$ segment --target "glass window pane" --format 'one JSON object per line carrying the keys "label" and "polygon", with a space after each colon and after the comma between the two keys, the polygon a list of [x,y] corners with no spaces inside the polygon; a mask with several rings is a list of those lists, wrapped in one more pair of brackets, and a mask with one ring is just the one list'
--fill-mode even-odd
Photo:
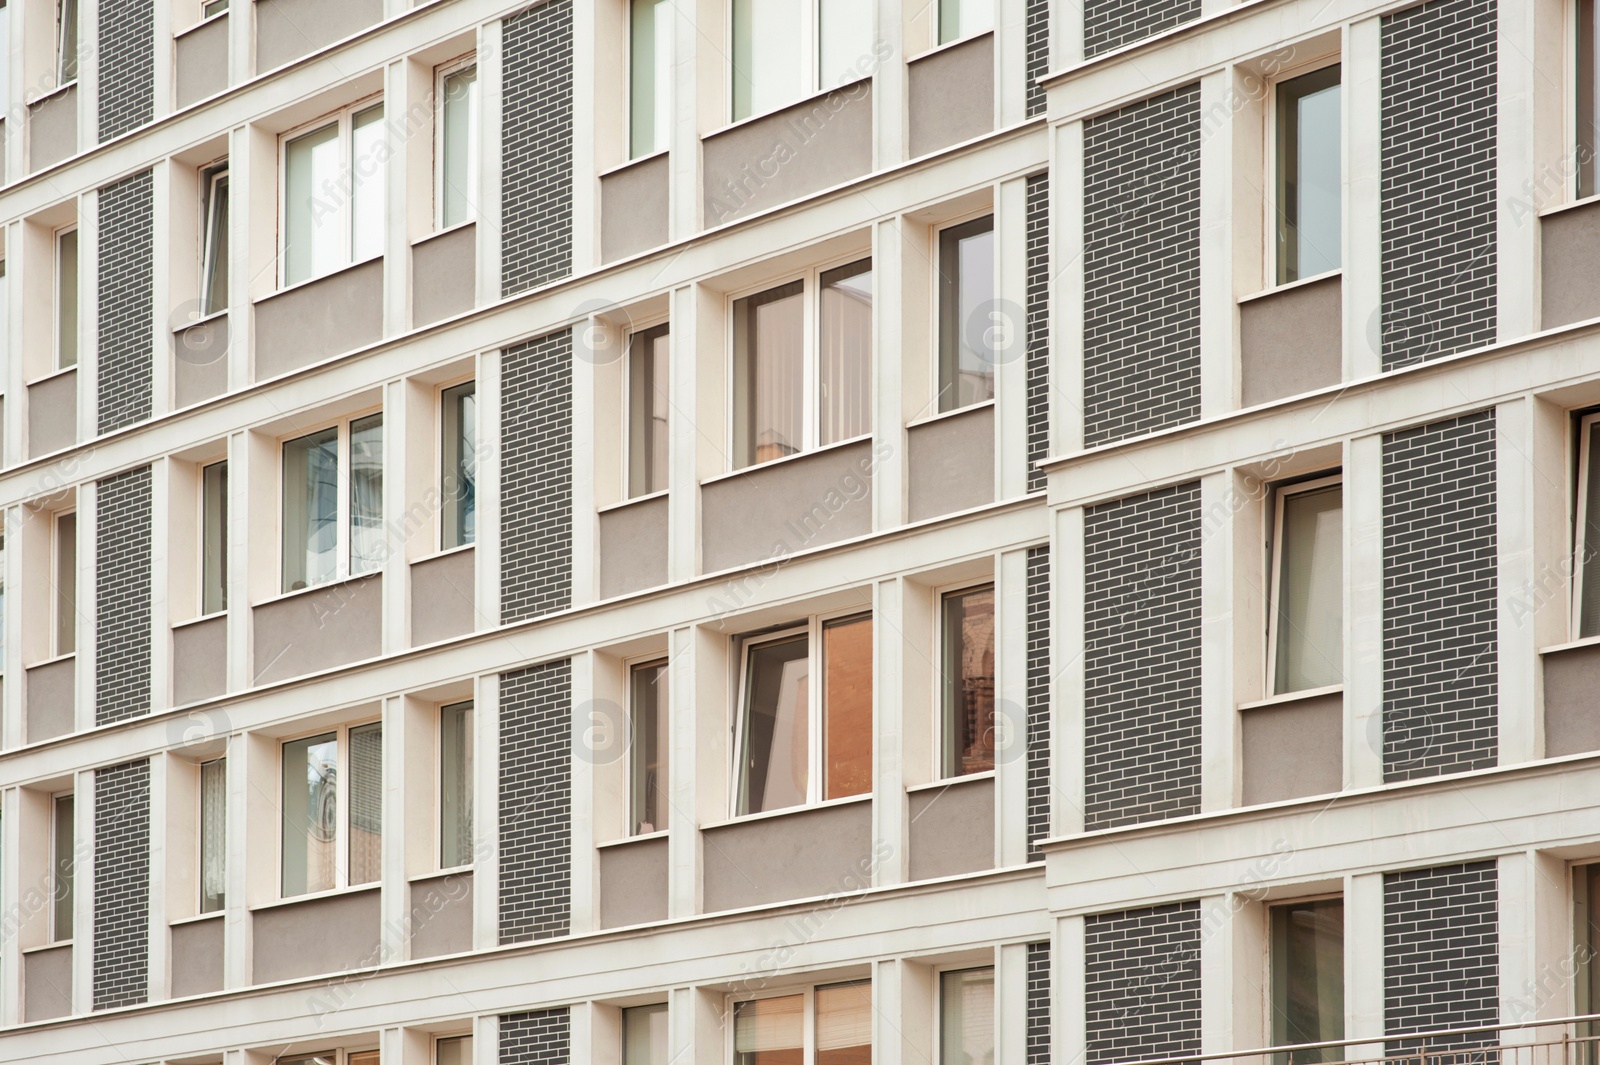
{"label": "glass window pane", "polygon": [[992,28],[993,22],[993,0],[939,0],[939,38],[941,45]]}
{"label": "glass window pane", "polygon": [[668,1008],[666,1003],[623,1009],[623,1065],[669,1065],[668,1046]]}
{"label": "glass window pane", "polygon": [[802,50],[808,37],[806,24],[807,0],[733,0],[733,117],[735,121],[771,111],[801,98],[809,91],[807,63]]}
{"label": "glass window pane", "polygon": [[[1600,1014],[1600,865],[1591,864],[1575,867],[1574,902],[1575,956],[1580,962],[1577,973],[1578,981],[1575,1003],[1578,1014]],[[1591,1021],[1583,1023],[1578,1034],[1582,1038],[1593,1040],[1600,1036],[1600,1024]],[[1592,1064],[1596,1054],[1591,1049],[1585,1059]]]}
{"label": "glass window pane", "polygon": [[9,19],[4,2],[0,2],[0,113],[9,113],[9,60],[10,56],[9,41]]}
{"label": "glass window pane", "polygon": [[[1285,1045],[1342,1040],[1344,1036],[1343,901],[1336,899],[1272,907],[1272,1044]],[[1341,1048],[1299,1051],[1278,1060],[1284,1065],[1291,1059],[1294,1065],[1339,1061],[1342,1057]]]}
{"label": "glass window pane", "polygon": [[809,665],[807,636],[799,635],[751,647],[747,654],[742,730],[739,814],[747,814],[800,805],[807,800],[809,757]]}
{"label": "glass window pane", "polygon": [[472,1065],[472,1036],[460,1036],[451,1038],[440,1038],[436,1044],[436,1065]]}
{"label": "glass window pane", "polygon": [[4,661],[5,642],[6,630],[4,618],[5,590],[4,572],[5,556],[5,544],[3,532],[0,532],[0,662]]}
{"label": "glass window pane", "polygon": [[348,859],[349,884],[356,885],[374,882],[381,878],[383,789],[382,754],[382,724],[377,722],[349,730],[350,752],[349,823]]}
{"label": "glass window pane", "polygon": [[209,913],[224,909],[226,893],[226,759],[217,759],[200,766],[200,913]]}
{"label": "glass window pane", "polygon": [[60,85],[78,78],[78,7],[77,0],[58,0],[58,64]]}
{"label": "glass window pane", "polygon": [[282,828],[282,894],[284,898],[335,888],[335,868],[338,815],[337,782],[337,744],[335,734],[329,733],[285,743],[283,747]]}
{"label": "glass window pane", "polygon": [[869,615],[826,624],[822,631],[824,684],[823,697],[824,799],[869,793],[872,789],[873,743],[873,620]]}
{"label": "glass window pane", "polygon": [[993,1063],[995,1059],[994,994],[994,971],[991,967],[945,972],[940,975],[940,1065],[969,1065],[973,1063]]}
{"label": "glass window pane", "polygon": [[736,1003],[734,1010],[734,1041],[735,1065],[802,1065],[804,1034],[804,999],[801,994]]}
{"label": "glass window pane", "polygon": [[994,687],[995,635],[994,592],[992,586],[948,595],[944,598],[942,623],[943,637],[944,776],[956,776],[994,769],[995,746],[995,694]]}
{"label": "glass window pane", "polygon": [[1600,148],[1600,82],[1596,77],[1597,34],[1600,30],[1595,14],[1595,0],[1578,0],[1578,16],[1575,90],[1576,98],[1576,156],[1578,165],[1577,196],[1581,198],[1595,195],[1600,188],[1597,178],[1597,152]]}
{"label": "glass window pane", "polygon": [[73,938],[75,883],[75,803],[73,795],[64,795],[53,801],[53,873],[54,877],[52,938],[55,942]]}
{"label": "glass window pane", "polygon": [[868,259],[821,274],[821,318],[818,348],[819,368],[818,376],[820,421],[819,432],[820,444],[827,445],[871,432],[873,320],[872,270]]}
{"label": "glass window pane", "polygon": [[202,472],[202,614],[210,614],[226,609],[227,587],[228,464],[224,461],[206,466]]}
{"label": "glass window pane", "polygon": [[803,283],[797,281],[736,302],[734,310],[735,344],[735,389],[736,465],[742,467],[798,453],[804,449],[804,334]]}
{"label": "glass window pane", "polygon": [[630,31],[629,113],[630,117],[630,158],[640,158],[666,148],[670,117],[670,81],[671,65],[672,5],[665,0],[631,0]]}
{"label": "glass window pane", "polygon": [[1335,65],[1282,83],[1278,89],[1278,179],[1279,283],[1285,283],[1338,268],[1341,261],[1342,221],[1342,144],[1340,116],[1340,67]]}
{"label": "glass window pane", "polygon": [[386,553],[383,523],[383,427],[381,413],[352,421],[350,429],[351,464],[350,501],[351,526],[350,533],[350,573],[359,574],[378,569],[383,563]]}
{"label": "glass window pane", "polygon": [[442,453],[441,490],[443,510],[442,547],[448,549],[475,542],[476,418],[475,382],[469,382],[444,391],[441,396],[442,414]]}
{"label": "glass window pane", "polygon": [[78,360],[79,292],[79,230],[73,229],[57,235],[57,369],[64,369],[76,365]]}
{"label": "glass window pane", "polygon": [[284,443],[283,505],[282,590],[287,592],[331,580],[337,571],[338,430],[332,427]]}
{"label": "glass window pane", "polygon": [[470,865],[473,861],[473,782],[474,778],[473,739],[473,703],[465,702],[441,708],[441,772],[440,833],[441,843],[440,866],[446,868]]}
{"label": "glass window pane", "polygon": [[635,667],[631,675],[631,715],[632,721],[630,821],[632,834],[643,834],[666,829],[669,788],[667,748],[670,736],[668,725],[669,692],[666,662],[659,662]]}
{"label": "glass window pane", "polygon": [[869,980],[816,988],[815,994],[816,1030],[816,1065],[872,1065],[872,986]]}
{"label": "glass window pane", "polygon": [[1583,512],[1576,569],[1581,575],[1581,601],[1579,611],[1579,638],[1600,634],[1600,420],[1587,422],[1584,427],[1584,451],[1581,457],[1581,473],[1583,477]]}
{"label": "glass window pane", "polygon": [[[9,373],[9,309],[7,272],[5,259],[0,257],[0,373]],[[0,6],[0,24],[4,23],[4,8]]]}
{"label": "glass window pane", "polygon": [[289,141],[285,147],[284,284],[290,285],[331,272],[343,264],[343,212],[325,199],[325,190],[338,188],[340,167],[338,123],[329,124]]}
{"label": "glass window pane", "polygon": [[940,379],[939,411],[952,410],[994,398],[995,332],[991,315],[995,307],[993,217],[989,216],[940,231],[939,323]]}
{"label": "glass window pane", "polygon": [[476,185],[478,104],[477,72],[475,65],[448,74],[443,79],[440,193],[440,222],[443,227],[449,227],[473,218]]}
{"label": "glass window pane", "polygon": [[211,315],[228,307],[229,266],[229,189],[228,176],[226,171],[208,176],[208,184],[202,269],[202,314]]}
{"label": "glass window pane", "polygon": [[1342,629],[1342,490],[1337,484],[1329,487],[1284,496],[1282,503],[1282,527],[1279,533],[1279,550],[1276,622],[1275,693],[1285,693],[1340,683],[1342,679],[1343,634]]}
{"label": "glass window pane", "polygon": [[349,179],[351,190],[351,262],[359,263],[383,254],[385,245],[386,193],[386,161],[389,154],[383,122],[383,106],[379,104],[356,113],[352,118],[351,173]]}
{"label": "glass window pane", "polygon": [[76,603],[77,553],[76,530],[76,513],[59,515],[56,521],[55,571],[56,599],[56,655],[74,653],[77,620]]}
{"label": "glass window pane", "polygon": [[819,0],[819,90],[826,90],[855,82],[869,75],[878,62],[873,52],[875,25],[875,5],[857,0]]}
{"label": "glass window pane", "polygon": [[203,9],[203,18],[208,18],[227,10],[230,0],[206,0]]}
{"label": "glass window pane", "polygon": [[636,334],[631,340],[629,356],[629,496],[637,497],[666,489],[667,485],[670,335],[665,325]]}

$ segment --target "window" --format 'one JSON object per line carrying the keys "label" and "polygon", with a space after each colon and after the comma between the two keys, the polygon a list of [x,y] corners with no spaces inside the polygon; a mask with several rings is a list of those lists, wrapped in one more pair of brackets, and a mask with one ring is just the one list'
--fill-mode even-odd
{"label": "window", "polygon": [[302,1056],[277,1058],[274,1065],[380,1065],[380,1053],[375,1050],[357,1052],[329,1050]]}
{"label": "window", "polygon": [[869,980],[823,986],[797,993],[743,1001],[734,1004],[733,1043],[735,1065],[867,1065],[871,1060],[872,989]]}
{"label": "window", "polygon": [[208,316],[226,310],[229,304],[229,180],[227,163],[207,168],[201,175],[203,199],[201,278],[201,315]]}
{"label": "window", "polygon": [[441,394],[442,445],[441,450],[442,548],[449,549],[473,543],[475,539],[476,419],[475,381],[444,389]]}
{"label": "window", "polygon": [[938,14],[939,22],[939,43],[944,44],[993,28],[993,0],[939,0]]}
{"label": "window", "polygon": [[51,864],[53,886],[52,899],[51,938],[54,943],[73,939],[75,883],[75,801],[72,793],[54,796],[52,803]]}
{"label": "window", "polygon": [[[0,373],[7,373],[9,365],[9,309],[6,261],[3,255],[3,249],[0,249]],[[6,19],[4,6],[0,4],[0,26],[4,26]],[[4,32],[0,29],[0,48],[4,48]],[[3,76],[3,69],[0,69],[0,76]]]}
{"label": "window", "polygon": [[[734,421],[736,466],[741,468],[864,435],[871,427],[872,276],[869,258],[810,276],[737,300],[734,305]],[[821,289],[814,309],[810,309],[809,292]]]}
{"label": "window", "polygon": [[53,544],[55,587],[54,618],[55,656],[74,654],[77,616],[76,604],[77,548],[75,511],[55,515]]}
{"label": "window", "polygon": [[665,490],[668,485],[668,427],[670,355],[669,326],[664,324],[633,334],[629,345],[628,378],[628,496],[634,498]]}
{"label": "window", "polygon": [[942,599],[943,667],[943,776],[950,777],[993,770],[995,757],[995,602],[993,585],[947,593]]}
{"label": "window", "polygon": [[670,737],[667,662],[659,661],[632,667],[630,688],[631,714],[630,782],[630,834],[645,834],[666,829],[669,791],[668,760],[667,754]]}
{"label": "window", "polygon": [[670,87],[673,7],[667,0],[630,0],[629,57],[629,157],[634,160],[666,149],[669,142],[671,91]]}
{"label": "window", "polygon": [[79,305],[79,240],[76,225],[56,231],[55,235],[56,369],[66,369],[76,365],[78,357]]}
{"label": "window", "polygon": [[286,592],[375,570],[383,561],[383,459],[382,414],[378,413],[334,425],[286,442],[283,446],[283,561],[282,590]]}
{"label": "window", "polygon": [[941,972],[939,982],[939,1065],[966,1065],[970,1063],[992,1063],[995,1059],[995,1011],[993,966]]}
{"label": "window", "polygon": [[479,94],[475,60],[439,69],[438,79],[439,117],[437,178],[439,183],[437,198],[439,228],[448,228],[472,219],[475,215],[476,187],[478,168],[478,122]]}
{"label": "window", "polygon": [[286,742],[282,749],[282,896],[287,897],[374,882],[379,879],[382,845],[382,725],[377,722]]}
{"label": "window", "polygon": [[[1342,1040],[1344,1036],[1343,905],[1340,898],[1271,906],[1272,1022],[1272,1043],[1278,1046]],[[1278,1058],[1279,1065],[1303,1065],[1341,1060],[1344,1048],[1297,1051]]]}
{"label": "window", "polygon": [[227,608],[228,551],[228,463],[224,461],[204,466],[201,471],[201,609],[203,616],[220,612]]}
{"label": "window", "polygon": [[1583,417],[1579,429],[1579,474],[1573,572],[1575,585],[1573,627],[1578,639],[1600,635],[1600,430],[1600,412]]}
{"label": "window", "polygon": [[1342,487],[1337,477],[1323,478],[1279,489],[1276,493],[1276,512],[1273,536],[1272,612],[1269,651],[1269,673],[1273,694],[1284,694],[1342,683],[1343,653],[1343,618]]}
{"label": "window", "polygon": [[[9,114],[9,17],[5,0],[0,0],[0,110]],[[1,184],[4,177],[0,177]]]}
{"label": "window", "polygon": [[441,1037],[435,1041],[435,1065],[472,1065],[472,1035]]}
{"label": "window", "polygon": [[875,60],[873,6],[857,0],[732,0],[733,121],[737,121],[778,109],[813,93],[859,80],[869,73]]}
{"label": "window", "polygon": [[3,531],[0,531],[0,673],[3,673],[5,657],[5,638],[6,634],[4,605],[5,601],[5,541]]}
{"label": "window", "polygon": [[230,0],[204,0],[202,12],[202,19],[208,19],[216,15],[224,12],[228,10]]}
{"label": "window", "polygon": [[668,1038],[668,1008],[666,1004],[656,1004],[623,1009],[623,1054],[622,1065],[670,1065]]}
{"label": "window", "polygon": [[994,398],[995,337],[989,316],[995,301],[995,276],[993,216],[988,216],[943,229],[939,236],[939,411],[953,410]]}
{"label": "window", "polygon": [[76,80],[78,76],[78,0],[57,0],[56,13],[56,31],[58,84],[63,85]]}
{"label": "window", "polygon": [[1578,0],[1577,7],[1575,113],[1576,121],[1575,140],[1576,144],[1577,182],[1576,195],[1581,198],[1595,195],[1600,189],[1600,183],[1597,179],[1597,153],[1600,149],[1600,86],[1596,77],[1597,44],[1600,40],[1600,24],[1596,21],[1595,0]]}
{"label": "window", "polygon": [[[1600,864],[1574,867],[1574,958],[1576,962],[1575,1012],[1580,1015],[1600,1014]],[[1584,1022],[1578,1033],[1579,1038],[1593,1040],[1600,1035],[1600,1022]],[[1596,1054],[1592,1050],[1584,1056],[1587,1062],[1593,1062]]]}
{"label": "window", "polygon": [[440,868],[455,868],[473,864],[473,793],[474,771],[473,744],[474,703],[468,701],[442,707],[440,713]]}
{"label": "window", "polygon": [[[736,815],[746,815],[870,792],[872,784],[873,632],[870,614],[830,620],[811,619],[807,625],[748,642],[744,652],[738,736],[739,765]],[[814,688],[809,682],[813,672],[821,672],[822,684]]]}
{"label": "window", "polygon": [[200,765],[200,807],[199,816],[200,838],[200,912],[204,914],[223,910],[226,897],[226,759],[216,759]]}
{"label": "window", "polygon": [[1278,282],[1282,284],[1336,269],[1341,265],[1342,239],[1342,159],[1340,66],[1336,64],[1277,84],[1276,92],[1277,152],[1276,170]]}
{"label": "window", "polygon": [[293,285],[377,256],[383,252],[386,205],[385,160],[389,157],[384,138],[383,104],[348,109],[311,131],[286,136],[283,149],[284,189],[282,240],[283,285]]}

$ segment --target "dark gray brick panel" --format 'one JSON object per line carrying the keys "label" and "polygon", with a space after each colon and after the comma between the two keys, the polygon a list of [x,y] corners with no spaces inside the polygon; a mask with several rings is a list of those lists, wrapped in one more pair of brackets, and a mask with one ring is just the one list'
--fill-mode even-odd
{"label": "dark gray brick panel", "polygon": [[1085,932],[1086,1057],[1090,1065],[1195,1054],[1200,1051],[1201,990],[1200,971],[1201,928],[1199,902],[1191,901],[1151,908],[1087,917]]}
{"label": "dark gray brick panel", "polygon": [[1383,764],[1386,782],[1495,766],[1497,759],[1498,729],[1497,636],[1496,422],[1493,409],[1386,435],[1383,442],[1384,646]]}
{"label": "dark gray brick panel", "polygon": [[1386,370],[1490,343],[1496,333],[1497,6],[1495,0],[1437,0],[1381,18],[1381,124],[1382,362]]}
{"label": "dark gray brick panel", "polygon": [[568,934],[570,911],[571,781],[571,661],[559,660],[500,675],[500,870],[499,941],[506,944]]}
{"label": "dark gray brick panel", "polygon": [[153,396],[154,276],[153,173],[145,171],[98,190],[99,247],[98,294],[98,430],[104,433],[151,417]]}
{"label": "dark gray brick panel", "polygon": [[[1437,868],[1390,873],[1384,875],[1385,1003],[1385,1031],[1390,1034],[1437,1029],[1455,1029],[1499,1023],[1498,922],[1497,866],[1493,860]],[[1457,1037],[1429,1043],[1429,1050],[1496,1043],[1494,1032],[1474,1037]],[[1414,1041],[1391,1041],[1387,1052],[1397,1056],[1415,1051]]]}
{"label": "dark gray brick panel", "polygon": [[1044,114],[1046,109],[1045,92],[1038,79],[1049,73],[1049,14],[1050,0],[1027,0],[1025,16],[1025,46],[1026,50],[1025,73],[1027,81],[1025,92],[1025,114],[1030,117]]}
{"label": "dark gray brick panel", "polygon": [[154,0],[101,0],[99,7],[98,108],[99,139],[103,142],[150,122],[154,116],[154,61],[155,57]]}
{"label": "dark gray brick panel", "polygon": [[1200,799],[1201,496],[1199,483],[1190,483],[1088,508],[1085,517],[1085,819],[1090,830],[1164,819],[1198,812]]}
{"label": "dark gray brick panel", "polygon": [[1026,409],[1028,477],[1028,492],[1041,491],[1045,488],[1045,472],[1036,465],[1049,455],[1049,315],[1050,311],[1049,208],[1049,174],[1041,173],[1029,177],[1026,182]]}
{"label": "dark gray brick panel", "polygon": [[1092,447],[1198,419],[1200,410],[1200,350],[1199,157],[1201,134],[1199,85],[1195,83],[1085,122],[1084,247],[1084,432],[1086,445]]}
{"label": "dark gray brick panel", "polygon": [[567,276],[571,271],[573,151],[573,0],[548,0],[505,19],[504,46],[502,133],[502,291],[506,296]]}
{"label": "dark gray brick panel", "polygon": [[1025,1047],[1025,1060],[1028,1065],[1049,1065],[1051,1058],[1052,1015],[1051,1010],[1051,958],[1050,943],[1046,941],[1027,944],[1027,1001]]}
{"label": "dark gray brick panel", "polygon": [[1031,862],[1043,860],[1038,844],[1050,834],[1051,653],[1050,648],[1050,549],[1048,544],[1029,549],[1027,555],[1026,694],[1028,858]]}
{"label": "dark gray brick panel", "polygon": [[142,467],[99,480],[96,493],[95,616],[96,644],[95,667],[95,721],[101,725],[147,714],[151,709],[152,609],[152,468]]}
{"label": "dark gray brick panel", "polygon": [[1143,39],[1198,17],[1201,12],[1201,0],[1086,0],[1083,6],[1085,56],[1091,57]]}
{"label": "dark gray brick panel", "polygon": [[148,996],[151,817],[149,760],[142,760],[96,770],[94,777],[93,946],[92,999],[95,1010],[146,1003]]}
{"label": "dark gray brick panel", "polygon": [[501,614],[505,623],[539,616],[570,607],[572,582],[572,335],[564,330],[503,351],[502,363],[502,501]]}
{"label": "dark gray brick panel", "polygon": [[560,1008],[504,1015],[499,1018],[499,1065],[570,1065],[570,1017],[568,1008]]}

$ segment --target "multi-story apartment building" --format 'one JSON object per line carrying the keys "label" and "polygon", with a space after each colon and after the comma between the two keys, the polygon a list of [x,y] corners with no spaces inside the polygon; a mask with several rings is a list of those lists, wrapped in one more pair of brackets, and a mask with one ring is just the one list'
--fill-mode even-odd
{"label": "multi-story apartment building", "polygon": [[1355,1061],[1424,1050],[1520,1065],[1589,1063],[1600,987],[1600,799],[1600,87],[1593,0],[112,0],[0,0],[5,146],[0,205],[0,508],[5,513],[0,671],[0,1061],[86,1065],[848,1065]]}

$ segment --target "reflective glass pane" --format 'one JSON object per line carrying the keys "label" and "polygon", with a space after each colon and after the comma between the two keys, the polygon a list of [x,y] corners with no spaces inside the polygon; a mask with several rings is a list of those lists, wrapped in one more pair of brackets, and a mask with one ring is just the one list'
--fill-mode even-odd
{"label": "reflective glass pane", "polygon": [[1600,164],[1596,154],[1600,149],[1600,80],[1596,76],[1596,58],[1600,51],[1597,47],[1597,35],[1600,31],[1600,20],[1596,19],[1595,0],[1578,0],[1577,11],[1575,90],[1577,197],[1584,198],[1600,192],[1600,184],[1597,180],[1597,168]]}
{"label": "reflective glass pane", "polygon": [[352,138],[350,167],[351,209],[351,262],[358,263],[382,255],[385,246],[386,192],[386,162],[388,155],[383,122],[383,108],[381,104],[356,113],[352,119]]}
{"label": "reflective glass pane", "polygon": [[823,692],[823,798],[830,799],[871,792],[873,755],[873,620],[868,616],[827,623],[822,630],[824,683]]}
{"label": "reflective glass pane", "polygon": [[818,377],[819,441],[823,446],[871,432],[873,321],[872,271],[869,259],[821,274],[821,313],[818,346]]}
{"label": "reflective glass pane", "polygon": [[53,801],[52,851],[53,881],[52,939],[57,942],[73,938],[74,925],[75,871],[75,803],[73,795],[63,795]]}
{"label": "reflective glass pane", "polygon": [[670,335],[665,325],[636,334],[631,340],[629,355],[629,472],[628,485],[630,497],[638,497],[667,488]]}
{"label": "reflective glass pane", "polygon": [[77,621],[76,598],[77,563],[76,512],[61,515],[56,519],[55,568],[55,653],[60,656],[74,652]]}
{"label": "reflective glass pane", "polygon": [[348,868],[350,885],[376,882],[381,876],[382,842],[383,782],[382,763],[383,742],[381,722],[350,729],[349,733],[350,757]]}
{"label": "reflective glass pane", "polygon": [[465,702],[441,708],[441,796],[440,809],[441,869],[469,865],[473,863],[473,703]]}
{"label": "reflective glass pane", "polygon": [[939,0],[939,39],[941,44],[950,42],[992,28],[993,24],[993,0]]}
{"label": "reflective glass pane", "polygon": [[992,967],[945,972],[940,975],[940,1065],[993,1065],[995,1060],[994,971]]}
{"label": "reflective glass pane", "polygon": [[283,500],[282,590],[287,592],[331,580],[336,573],[338,484],[338,432],[335,426],[286,442],[284,447]]}
{"label": "reflective glass pane", "polygon": [[944,598],[942,623],[943,635],[944,775],[951,777],[994,769],[995,749],[995,624],[993,587],[988,587],[950,594]]}
{"label": "reflective glass pane", "polygon": [[59,84],[65,84],[78,78],[79,64],[78,5],[77,0],[58,0],[57,16]]}
{"label": "reflective glass pane", "polygon": [[443,467],[441,471],[441,492],[443,503],[443,548],[447,549],[475,542],[476,416],[475,382],[469,382],[442,392]]}
{"label": "reflective glass pane", "polygon": [[666,662],[659,662],[635,667],[632,671],[631,698],[631,833],[643,834],[666,829],[669,787],[667,749],[670,734],[668,728],[669,691]]}
{"label": "reflective glass pane", "polygon": [[751,647],[747,652],[743,710],[739,813],[746,814],[800,805],[806,801],[809,770],[809,668],[807,636],[801,635]]}
{"label": "reflective glass pane", "polygon": [[735,414],[738,466],[747,466],[798,453],[805,448],[804,345],[803,283],[795,282],[740,300],[735,303]]}
{"label": "reflective glass pane", "polygon": [[284,284],[290,285],[337,270],[344,262],[343,212],[339,203],[329,198],[339,193],[340,160],[338,123],[329,124],[289,141],[285,147]]}
{"label": "reflective glass pane", "polygon": [[946,412],[993,398],[997,341],[1013,339],[1001,337],[997,330],[1008,324],[996,319],[993,217],[988,216],[946,229],[940,232],[939,322],[940,382],[939,409]]}
{"label": "reflective glass pane", "polygon": [[774,110],[805,96],[810,86],[803,43],[808,39],[806,20],[809,5],[806,0],[733,0],[733,117],[735,121]]}
{"label": "reflective glass pane", "polygon": [[668,1042],[668,1008],[666,1003],[625,1009],[623,1013],[623,1065],[669,1065]]}
{"label": "reflective glass pane", "polygon": [[336,886],[336,850],[338,831],[337,763],[337,737],[330,733],[284,743],[283,749],[282,816],[282,894],[285,898],[330,889]]}
{"label": "reflective glass pane", "polygon": [[57,240],[57,266],[56,287],[57,309],[56,337],[57,349],[57,369],[64,369],[76,365],[78,360],[79,302],[79,230],[73,229],[59,234]]}
{"label": "reflective glass pane", "polygon": [[1340,115],[1340,67],[1335,65],[1282,83],[1278,89],[1278,181],[1279,283],[1285,283],[1339,268],[1342,252],[1342,139]]}
{"label": "reflective glass pane", "polygon": [[440,1038],[436,1044],[436,1058],[435,1065],[472,1065],[472,1036],[460,1036],[451,1038]]}
{"label": "reflective glass pane", "polygon": [[386,553],[383,522],[383,426],[381,413],[351,421],[350,434],[351,465],[350,500],[351,527],[350,532],[350,573],[359,574],[378,569],[383,563]]}
{"label": "reflective glass pane", "polygon": [[629,76],[630,158],[640,158],[666,148],[670,114],[670,58],[673,6],[665,0],[631,0],[630,25],[630,67]]}
{"label": "reflective glass pane", "polygon": [[442,80],[443,98],[441,112],[443,127],[441,139],[440,210],[442,227],[449,227],[473,218],[476,185],[478,104],[477,72],[475,65],[446,75]]}
{"label": "reflective glass pane", "polygon": [[736,1003],[734,1010],[734,1065],[803,1065],[804,1029],[804,999],[801,994]]}
{"label": "reflective glass pane", "polygon": [[200,913],[209,913],[224,908],[226,895],[226,759],[215,759],[200,766]]}
{"label": "reflective glass pane", "polygon": [[1341,683],[1343,647],[1342,489],[1338,484],[1321,489],[1285,495],[1283,504],[1276,612],[1275,692],[1284,693]]}
{"label": "reflective glass pane", "polygon": [[[1333,899],[1272,907],[1272,1043],[1279,1046],[1341,1040],[1344,1036],[1343,900]],[[1300,1051],[1279,1058],[1280,1065],[1306,1065],[1343,1060],[1342,1048]]]}
{"label": "reflective glass pane", "polygon": [[825,91],[869,77],[878,62],[873,51],[875,24],[875,5],[857,0],[819,0],[819,51],[818,88]]}
{"label": "reflective glass pane", "polygon": [[229,190],[228,175],[224,172],[211,178],[209,182],[202,263],[202,314],[207,315],[219,312],[228,306],[229,264]]}
{"label": "reflective glass pane", "polygon": [[227,601],[228,489],[228,463],[220,462],[205,467],[202,472],[202,600],[201,607],[203,615],[225,610]]}
{"label": "reflective glass pane", "polygon": [[815,992],[816,1030],[816,1065],[872,1065],[872,986],[869,980],[816,988]]}
{"label": "reflective glass pane", "polygon": [[1579,638],[1600,634],[1600,422],[1589,422],[1584,429],[1585,449],[1581,457],[1583,510],[1576,569],[1581,575],[1581,602],[1579,610]]}

